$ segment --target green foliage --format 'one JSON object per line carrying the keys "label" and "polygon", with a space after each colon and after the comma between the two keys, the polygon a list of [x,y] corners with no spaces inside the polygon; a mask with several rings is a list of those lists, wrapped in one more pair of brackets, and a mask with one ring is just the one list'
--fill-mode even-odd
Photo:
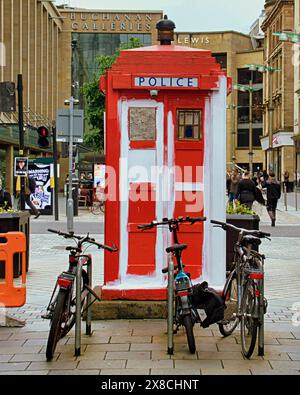
{"label": "green foliage", "polygon": [[96,62],[99,67],[99,72],[93,75],[89,81],[84,84],[81,90],[85,99],[85,115],[87,119],[90,130],[85,133],[84,140],[85,144],[98,152],[102,152],[104,143],[104,132],[103,127],[104,123],[105,101],[104,93],[100,92],[99,85],[100,76],[105,74],[113,65],[120,54],[121,50],[137,48],[141,46],[139,39],[131,38],[129,43],[121,45],[115,54],[110,56],[106,55],[101,55],[96,58]]}
{"label": "green foliage", "polygon": [[7,208],[7,203],[9,202],[3,202],[5,203],[4,206],[5,207],[0,207],[0,215],[3,214],[10,214],[19,213],[19,211],[14,209]]}
{"label": "green foliage", "polygon": [[252,210],[250,210],[247,206],[242,204],[238,202],[234,203],[236,204],[228,204],[227,207],[227,214],[244,215],[256,215],[256,213]]}

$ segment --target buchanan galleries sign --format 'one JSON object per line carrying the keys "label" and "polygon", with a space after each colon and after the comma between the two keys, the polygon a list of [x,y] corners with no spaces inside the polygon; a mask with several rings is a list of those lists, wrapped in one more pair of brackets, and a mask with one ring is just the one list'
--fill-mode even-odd
{"label": "buchanan galleries sign", "polygon": [[135,31],[151,31],[155,26],[158,20],[162,18],[162,14],[155,14],[156,18],[155,19],[154,14],[148,14],[130,13],[126,14],[116,13],[83,12],[71,12],[68,19],[69,19],[72,31],[115,31],[113,30],[126,32]]}

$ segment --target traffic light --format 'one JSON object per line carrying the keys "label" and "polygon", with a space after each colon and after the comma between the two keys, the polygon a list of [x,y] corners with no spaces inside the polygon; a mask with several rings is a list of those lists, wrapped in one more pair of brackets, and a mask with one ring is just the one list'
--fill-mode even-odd
{"label": "traffic light", "polygon": [[49,132],[47,128],[43,126],[42,126],[37,129],[38,134],[39,138],[38,139],[38,146],[41,148],[48,148],[49,146],[49,142],[48,138],[49,136]]}

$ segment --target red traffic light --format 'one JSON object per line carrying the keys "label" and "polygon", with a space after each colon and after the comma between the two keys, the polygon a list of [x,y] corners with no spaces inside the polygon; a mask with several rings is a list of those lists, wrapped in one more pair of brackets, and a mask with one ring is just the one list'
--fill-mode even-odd
{"label": "red traffic light", "polygon": [[44,149],[49,147],[49,139],[48,141],[49,134],[49,130],[44,126],[42,126],[37,129],[37,131],[39,136],[38,140],[38,144],[40,148],[44,148]]}
{"label": "red traffic light", "polygon": [[40,137],[44,137],[44,138],[49,136],[49,132],[47,128],[43,126],[42,126],[38,128],[38,133]]}

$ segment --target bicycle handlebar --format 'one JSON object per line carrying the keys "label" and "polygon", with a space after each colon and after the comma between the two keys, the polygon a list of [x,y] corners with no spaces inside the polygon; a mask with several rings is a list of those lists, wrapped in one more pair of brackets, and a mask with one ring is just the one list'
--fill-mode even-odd
{"label": "bicycle handlebar", "polygon": [[144,230],[151,229],[156,226],[167,225],[172,225],[182,223],[189,223],[192,225],[197,222],[202,222],[206,221],[206,217],[179,217],[177,218],[171,218],[173,219],[164,218],[162,222],[154,221],[150,222],[152,223],[146,224],[138,225],[138,229]]}
{"label": "bicycle handlebar", "polygon": [[82,244],[86,242],[90,244],[92,244],[96,246],[100,249],[104,249],[110,252],[114,252],[118,251],[118,249],[114,244],[112,247],[101,244],[96,242],[95,239],[89,237],[89,235],[88,235],[84,237],[77,236],[72,233],[67,233],[51,229],[48,229],[49,232],[56,234],[65,238],[73,238],[79,240],[81,244]]}
{"label": "bicycle handlebar", "polygon": [[224,230],[226,231],[229,229],[231,229],[237,232],[242,233],[245,235],[252,235],[261,238],[266,238],[271,237],[271,234],[257,230],[250,230],[236,227],[236,226],[226,223],[220,221],[212,220],[210,222],[220,227]]}

